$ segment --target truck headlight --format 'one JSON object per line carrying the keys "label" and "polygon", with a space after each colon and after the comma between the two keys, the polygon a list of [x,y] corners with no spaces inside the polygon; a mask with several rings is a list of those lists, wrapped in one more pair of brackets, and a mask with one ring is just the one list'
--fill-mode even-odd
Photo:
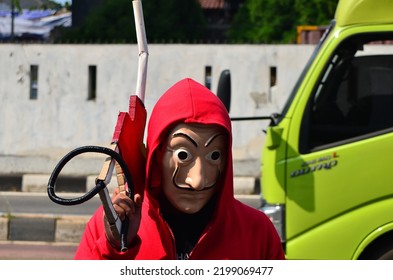
{"label": "truck headlight", "polygon": [[274,204],[264,204],[259,210],[266,214],[272,222],[276,229],[278,234],[281,238],[281,242],[284,244],[286,240],[285,231],[285,209],[284,205],[280,204],[272,205]]}

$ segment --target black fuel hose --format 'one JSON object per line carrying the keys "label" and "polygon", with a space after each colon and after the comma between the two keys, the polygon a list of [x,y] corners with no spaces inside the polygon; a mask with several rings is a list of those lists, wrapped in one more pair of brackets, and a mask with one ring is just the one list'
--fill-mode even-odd
{"label": "black fuel hose", "polygon": [[[70,206],[71,205],[77,205],[85,202],[89,200],[97,194],[107,186],[101,181],[96,182],[96,186],[89,191],[85,194],[79,197],[75,198],[63,198],[56,195],[55,190],[55,184],[58,177],[61,171],[68,162],[75,157],[81,154],[86,153],[98,153],[105,154],[109,156],[117,162],[120,166],[125,176],[126,181],[128,186],[128,195],[132,200],[134,197],[134,187],[131,175],[125,162],[119,153],[111,149],[105,147],[97,146],[82,146],[71,151],[62,158],[58,163],[52,172],[51,176],[50,176],[47,188],[47,192],[50,199],[57,204]],[[128,218],[126,217],[122,224],[121,241],[121,251],[127,251],[126,241],[128,226]]]}

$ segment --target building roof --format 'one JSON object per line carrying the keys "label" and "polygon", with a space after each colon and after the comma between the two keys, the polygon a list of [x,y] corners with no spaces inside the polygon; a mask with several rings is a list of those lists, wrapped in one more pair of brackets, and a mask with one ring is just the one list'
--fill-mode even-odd
{"label": "building roof", "polygon": [[[51,31],[57,26],[63,26],[67,27],[71,26],[72,19],[71,18],[71,12],[57,13],[53,10],[23,10],[22,13],[17,13],[14,18],[13,27],[12,26],[11,11],[0,11],[0,39],[5,39],[10,38],[13,36],[21,38],[30,37],[40,39],[48,39]],[[13,30],[14,34],[10,34]]]}

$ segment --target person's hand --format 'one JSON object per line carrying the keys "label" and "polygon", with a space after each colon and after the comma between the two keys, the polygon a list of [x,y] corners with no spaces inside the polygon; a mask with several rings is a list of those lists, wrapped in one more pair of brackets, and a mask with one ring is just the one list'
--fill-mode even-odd
{"label": "person's hand", "polygon": [[[137,234],[140,225],[141,215],[142,197],[138,194],[134,194],[134,201],[130,198],[123,192],[120,192],[119,188],[116,188],[113,193],[112,202],[114,209],[122,222],[127,217],[129,221],[128,225],[127,244],[131,244],[135,238]],[[110,228],[110,226],[105,216],[104,221],[106,233],[108,240],[114,248],[120,248],[120,240],[114,237]]]}

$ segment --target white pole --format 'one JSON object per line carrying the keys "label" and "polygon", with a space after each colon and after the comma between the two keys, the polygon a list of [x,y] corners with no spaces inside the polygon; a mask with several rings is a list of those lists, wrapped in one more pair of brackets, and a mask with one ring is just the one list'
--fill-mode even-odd
{"label": "white pole", "polygon": [[136,95],[140,98],[143,103],[145,98],[146,80],[147,73],[148,51],[147,42],[144,21],[143,13],[142,4],[141,0],[133,0],[133,6],[134,12],[135,24],[137,39],[139,53],[138,70],[136,91]]}

